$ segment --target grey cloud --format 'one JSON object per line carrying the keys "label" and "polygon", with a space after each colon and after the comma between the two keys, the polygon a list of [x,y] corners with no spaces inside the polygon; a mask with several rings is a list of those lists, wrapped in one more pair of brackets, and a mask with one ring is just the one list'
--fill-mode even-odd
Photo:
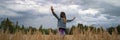
{"label": "grey cloud", "polygon": [[[90,8],[95,8],[100,9],[100,12],[102,10],[102,12],[100,13],[105,14],[107,14],[113,16],[120,16],[120,7],[109,4],[110,3],[103,2],[103,0],[99,1],[101,0],[77,0],[72,2],[74,2],[74,4],[77,4],[83,7],[81,8],[84,9],[84,10]],[[105,10],[103,11],[102,8],[103,9]]]}
{"label": "grey cloud", "polygon": [[[81,23],[85,24],[85,23],[98,25],[107,26],[112,25],[110,24],[115,25],[120,24],[120,23],[117,22],[120,22],[119,20],[120,16],[119,18],[120,14],[120,9],[119,11],[120,7],[114,6],[112,5],[99,0],[33,0],[38,3],[36,4],[42,6],[43,5],[47,5],[52,2],[54,4],[69,5],[76,4],[74,5],[79,5],[78,9],[77,10],[81,9],[84,10],[88,9],[89,8],[94,8],[92,9],[96,8],[94,9],[100,9],[100,13],[93,16],[89,15],[80,15],[75,11],[74,13],[74,10],[65,11],[66,13],[70,13],[71,11],[71,14],[67,14],[68,19],[72,19],[70,18],[76,16],[78,20],[74,20],[77,21],[81,21],[76,23]],[[7,4],[7,1],[15,1],[13,0],[3,0],[1,1],[0,2],[0,9],[3,10],[7,10],[11,12],[13,12],[17,14],[21,15],[23,16],[15,17],[9,17],[10,19],[14,21],[14,22],[18,20],[21,25],[23,24],[29,26],[36,26],[37,27],[41,25],[45,26],[46,29],[48,26],[52,28],[54,27],[55,29],[57,25],[57,21],[53,15],[52,17],[52,14],[41,13],[35,10],[31,9],[23,11],[15,10],[7,7],[10,7],[7,5],[12,5],[16,4],[19,5],[19,4],[12,2],[14,3],[10,2],[11,3],[8,2]],[[103,21],[101,21],[99,23],[99,20],[96,21],[96,20],[92,20],[93,19],[91,18],[96,18],[96,19],[100,17],[102,15],[104,15],[102,14],[108,15],[103,17],[107,18],[108,21],[104,21],[105,20],[99,19],[101,20]],[[68,23],[67,27],[68,26],[73,25],[75,25],[73,24],[77,22],[71,22],[73,23]],[[89,19],[84,19],[81,17],[85,17],[84,16],[88,17],[92,17]],[[91,20],[93,21],[88,21],[86,20]],[[6,16],[1,16],[4,17]],[[58,11],[57,13],[59,13]]]}
{"label": "grey cloud", "polygon": [[[120,16],[120,7],[112,5],[108,3],[101,1],[97,0],[93,0],[87,1],[89,0],[84,0],[83,3],[84,4],[78,4],[84,7],[83,8],[83,9],[94,8],[101,9],[99,10],[103,12],[100,13],[104,14],[107,14],[113,16]],[[103,11],[103,9],[104,9],[104,10]]]}
{"label": "grey cloud", "polygon": [[107,14],[114,16],[120,16],[120,7],[113,6],[109,4],[105,4],[107,5],[103,4],[105,12],[104,10],[102,13]]}

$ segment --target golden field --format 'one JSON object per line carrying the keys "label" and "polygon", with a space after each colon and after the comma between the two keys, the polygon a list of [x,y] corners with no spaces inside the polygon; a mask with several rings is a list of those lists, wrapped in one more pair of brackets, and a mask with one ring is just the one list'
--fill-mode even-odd
{"label": "golden field", "polygon": [[113,33],[112,31],[112,34],[109,34],[109,33],[105,31],[99,31],[98,33],[96,29],[96,31],[92,31],[88,29],[87,31],[82,31],[80,32],[76,27],[73,31],[73,34],[71,35],[65,35],[64,39],[61,38],[61,35],[58,34],[60,33],[54,34],[50,31],[50,34],[48,35],[42,34],[41,32],[37,31],[32,34],[31,35],[31,31],[27,32],[27,34],[23,34],[25,33],[21,31],[15,32],[15,34],[10,34],[7,30],[5,33],[2,31],[0,31],[0,40],[120,40],[120,35],[118,34],[117,33],[116,29]]}
{"label": "golden field", "polygon": [[103,27],[97,28],[93,26],[88,26],[81,24],[76,25],[78,26],[73,26],[70,28],[66,28],[66,32],[67,32],[65,36],[64,35],[64,39],[59,33],[58,30],[48,29],[43,29],[41,25],[39,28],[40,29],[33,28],[31,25],[29,28],[25,28],[25,27],[23,24],[22,26],[18,25],[18,22],[16,22],[16,24],[11,21],[7,18],[8,19],[3,19],[5,20],[1,21],[0,26],[0,40],[120,40],[120,25],[119,25],[115,27],[110,27],[105,29],[101,28]]}

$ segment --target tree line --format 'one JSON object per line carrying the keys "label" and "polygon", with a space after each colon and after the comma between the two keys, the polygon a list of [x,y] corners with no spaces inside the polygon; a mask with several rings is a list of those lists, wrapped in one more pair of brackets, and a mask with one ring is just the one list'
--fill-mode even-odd
{"label": "tree line", "polygon": [[[15,24],[8,18],[6,18],[0,22],[0,31],[4,31],[3,32],[9,31],[10,34],[14,34],[16,32],[21,31],[25,34],[30,31],[31,31],[31,35],[32,34],[37,31],[41,32],[42,34],[49,35],[51,31],[53,34],[57,34],[58,30],[57,32],[57,29],[47,29],[41,28],[44,26],[40,26],[39,29],[33,28],[35,27],[30,26],[27,28],[23,25],[19,25],[17,20]],[[68,35],[72,35],[74,33],[73,30],[78,29],[79,31],[77,32],[81,33],[82,32],[83,33],[89,30],[94,33],[97,33],[101,31],[103,32],[106,31],[110,34],[112,34],[112,32],[117,31],[117,34],[120,34],[120,25],[119,25],[115,27],[110,27],[106,29],[106,30],[101,27],[97,28],[93,26],[89,26],[81,24],[76,25],[78,26],[73,26],[70,28],[66,28],[66,32]]]}

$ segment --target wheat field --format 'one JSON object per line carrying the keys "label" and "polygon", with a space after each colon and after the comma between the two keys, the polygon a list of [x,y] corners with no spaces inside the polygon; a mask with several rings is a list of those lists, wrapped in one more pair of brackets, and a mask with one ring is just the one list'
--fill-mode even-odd
{"label": "wheat field", "polygon": [[65,36],[63,39],[61,38],[62,36],[58,34],[60,33],[54,34],[50,31],[50,34],[48,35],[42,34],[41,32],[37,31],[32,34],[31,35],[31,31],[27,32],[27,34],[23,34],[25,33],[21,31],[15,32],[15,34],[10,34],[7,30],[5,33],[2,31],[0,31],[0,40],[120,40],[120,35],[117,34],[117,31],[112,32],[112,34],[109,34],[109,33],[105,31],[101,31],[97,32],[98,31],[92,31],[88,30],[83,32],[80,32],[77,28],[73,30],[73,34],[71,35],[65,35]]}

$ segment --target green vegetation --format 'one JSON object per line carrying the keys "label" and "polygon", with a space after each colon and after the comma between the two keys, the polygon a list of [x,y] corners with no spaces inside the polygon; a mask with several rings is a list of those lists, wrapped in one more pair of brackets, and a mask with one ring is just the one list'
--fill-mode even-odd
{"label": "green vegetation", "polygon": [[[43,34],[47,34],[46,35],[50,34],[50,31],[48,30],[51,30],[52,33],[55,34],[57,33],[57,29],[45,29],[41,28],[43,27],[42,24],[39,28],[39,29],[34,28],[31,26],[28,27],[30,28],[26,28],[24,25],[20,26],[22,25],[17,25],[19,24],[17,20],[16,24],[15,24],[10,20],[8,19],[10,18],[8,18],[4,19],[2,22],[1,20],[0,26],[0,30],[6,32],[7,29],[9,32],[9,33],[14,34],[14,33],[19,31],[23,31],[24,35],[25,34],[31,30],[32,31],[31,34],[32,34],[37,31],[37,30]],[[113,31],[117,31],[118,34],[120,34],[120,25],[119,25],[116,27],[110,27],[106,29],[108,30],[104,30],[101,26],[100,28],[96,28],[93,26],[85,26],[87,25],[84,26],[83,24],[79,24],[76,26],[72,26],[72,28],[68,28],[67,27],[66,32],[68,35],[72,35],[74,30],[75,30],[77,27],[79,31],[77,32],[79,33],[83,32],[83,33],[88,30],[89,30],[94,33],[102,31],[106,31],[110,34],[112,34]]]}
{"label": "green vegetation", "polygon": [[0,40],[120,40],[120,34],[119,36],[120,32],[120,25],[119,25],[115,27],[110,27],[106,29],[106,30],[101,27],[97,28],[93,26],[89,26],[85,25],[85,27],[83,24],[79,24],[76,26],[72,26],[71,28],[67,28],[66,31],[67,35],[65,35],[64,39],[61,38],[63,38],[60,34],[59,36],[58,29],[45,29],[41,28],[44,27],[42,25],[38,28],[40,29],[33,28],[35,27],[30,26],[27,28],[23,25],[19,25],[18,21],[14,24],[12,21],[7,18],[5,19],[2,21],[1,20],[0,27]]}

